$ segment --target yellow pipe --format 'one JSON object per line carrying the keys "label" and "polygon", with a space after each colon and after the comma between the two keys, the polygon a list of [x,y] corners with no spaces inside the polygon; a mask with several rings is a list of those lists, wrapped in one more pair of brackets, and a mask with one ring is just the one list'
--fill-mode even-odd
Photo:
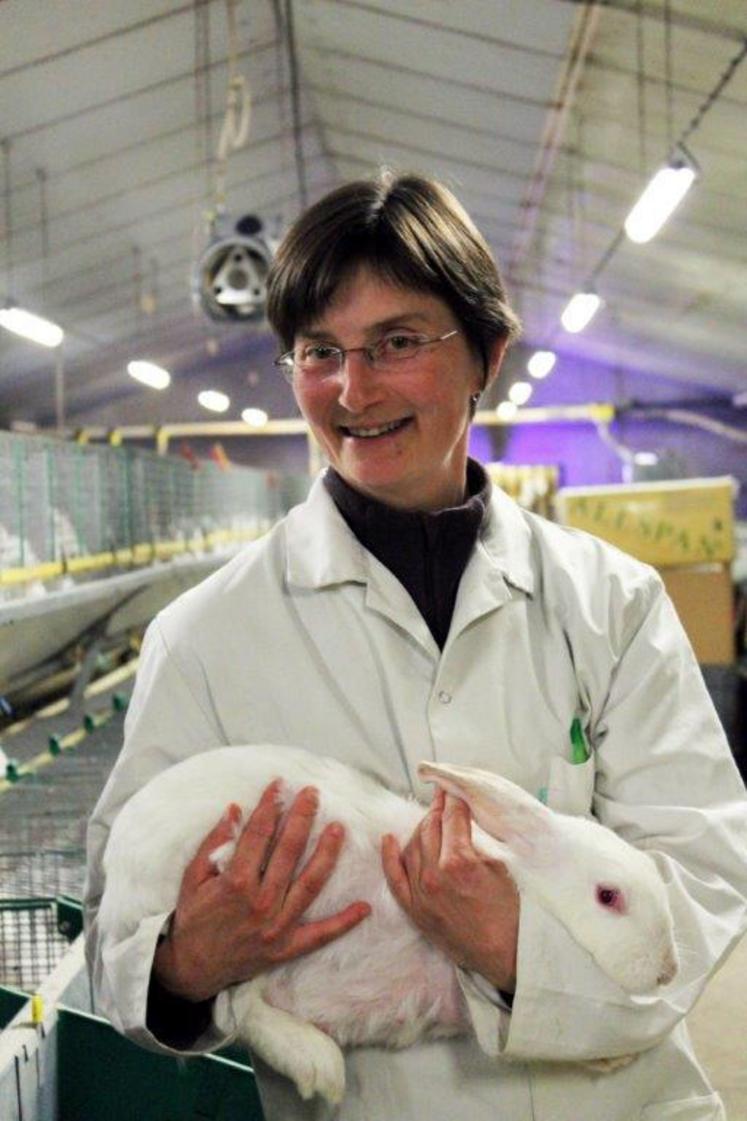
{"label": "yellow pipe", "polygon": [[12,586],[30,582],[34,580],[48,580],[62,574],[64,570],[62,562],[50,562],[28,567],[16,567],[0,570],[0,586]]}
{"label": "yellow pipe", "polygon": [[[58,757],[47,750],[38,754],[17,769],[19,776],[35,773],[42,768],[51,764]],[[74,747],[89,733],[84,729],[77,729],[60,739],[60,745],[64,750]],[[0,795],[15,786],[20,778],[13,782],[6,779],[0,780]]]}
{"label": "yellow pipe", "polygon": [[599,403],[601,404],[552,406],[532,408],[520,408],[514,416],[507,419],[498,416],[495,410],[481,410],[476,414],[474,424],[486,426],[511,426],[517,424],[534,424],[566,422],[612,422],[615,416],[615,405]]}
{"label": "yellow pipe", "polygon": [[[129,439],[154,438],[158,454],[166,454],[171,440],[178,437],[227,437],[309,435],[308,424],[300,417],[269,420],[264,425],[255,427],[239,421],[176,422],[157,426],[139,425],[121,426],[113,431],[97,425],[82,429],[76,435],[76,441],[86,443],[91,439],[110,439],[116,434],[117,443]],[[479,410],[473,422],[478,425],[493,426],[562,422],[607,422],[615,418],[614,404],[594,404],[562,405],[539,408],[520,408],[510,420],[499,418],[493,409]]]}
{"label": "yellow pipe", "polygon": [[166,559],[189,551],[200,552],[219,544],[253,540],[262,534],[264,530],[248,529],[218,530],[182,541],[162,541],[151,543],[139,543],[132,547],[104,553],[78,556],[65,561],[51,562],[29,567],[17,567],[0,570],[0,587],[21,585],[36,580],[49,580],[67,573],[76,573],[132,565],[144,565],[155,559]]}
{"label": "yellow pipe", "polygon": [[[134,657],[128,662],[114,670],[97,678],[86,687],[83,694],[84,698],[95,696],[112,688],[131,678],[136,673],[139,663],[139,657]],[[6,728],[3,732],[3,738],[5,742],[11,737],[32,726],[35,722],[52,718],[66,711],[70,705],[69,698],[63,697],[45,706],[32,715],[14,723]]]}

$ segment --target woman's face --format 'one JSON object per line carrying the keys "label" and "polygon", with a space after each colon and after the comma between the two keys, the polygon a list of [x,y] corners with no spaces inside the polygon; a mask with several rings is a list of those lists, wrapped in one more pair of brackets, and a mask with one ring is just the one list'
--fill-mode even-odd
{"label": "woman's face", "polygon": [[295,345],[327,343],[343,348],[371,346],[387,335],[402,333],[439,336],[456,329],[458,334],[422,349],[416,356],[387,371],[375,370],[361,351],[348,355],[340,372],[320,379],[298,372],[293,376],[297,402],[332,467],[355,489],[391,506],[403,509],[438,509],[462,503],[465,489],[470,396],[482,390],[483,366],[470,349],[463,331],[448,306],[434,295],[395,286],[363,266],[343,283],[323,315],[295,338]]}

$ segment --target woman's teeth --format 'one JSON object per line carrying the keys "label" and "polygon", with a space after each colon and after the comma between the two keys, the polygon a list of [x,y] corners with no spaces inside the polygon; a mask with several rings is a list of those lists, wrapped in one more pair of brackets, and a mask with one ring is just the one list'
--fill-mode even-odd
{"label": "woman's teeth", "polygon": [[377,427],[373,427],[361,428],[349,426],[341,426],[344,432],[355,437],[359,437],[366,438],[378,436],[394,431],[405,424],[409,418],[402,418]]}

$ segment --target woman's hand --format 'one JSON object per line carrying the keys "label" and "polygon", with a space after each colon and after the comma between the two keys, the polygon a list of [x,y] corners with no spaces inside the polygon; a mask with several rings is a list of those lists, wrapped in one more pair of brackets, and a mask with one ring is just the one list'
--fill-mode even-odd
{"label": "woman's hand", "polygon": [[439,947],[459,965],[478,973],[504,992],[513,992],[515,987],[519,910],[518,892],[503,863],[483,856],[472,846],[470,813],[465,801],[437,790],[429,811],[420,823],[402,852],[393,835],[385,835],[382,844],[382,860],[384,872],[392,892],[402,907],[427,938]]}
{"label": "woman's hand", "polygon": [[344,829],[338,822],[325,827],[305,867],[296,875],[297,866],[304,854],[318,805],[318,793],[311,787],[303,789],[296,797],[281,827],[282,810],[278,801],[279,781],[268,785],[238,839],[235,851],[226,869],[220,873],[209,858],[212,851],[234,838],[234,826],[240,819],[240,808],[232,803],[223,819],[205,838],[185,871],[169,933],[157,948],[154,963],[154,974],[162,986],[176,995],[197,1002],[211,998],[228,985],[253,978],[270,967],[315,950],[346,933],[370,913],[370,905],[356,901],[337,914],[315,922],[302,923],[302,917],[333,871],[344,840]]}

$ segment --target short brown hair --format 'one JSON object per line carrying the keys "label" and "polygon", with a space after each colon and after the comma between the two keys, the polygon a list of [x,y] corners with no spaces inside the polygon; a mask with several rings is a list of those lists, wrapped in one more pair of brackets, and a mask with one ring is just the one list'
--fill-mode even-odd
{"label": "short brown hair", "polygon": [[362,264],[390,282],[438,296],[450,307],[463,329],[469,344],[486,366],[493,344],[500,339],[513,340],[520,334],[520,321],[509,305],[499,271],[487,243],[455,196],[439,182],[412,174],[398,175],[382,170],[375,179],[354,180],[332,191],[304,212],[287,233],[278,250],[268,280],[267,316],[284,349],[291,349],[297,335],[326,311],[341,283]]}

